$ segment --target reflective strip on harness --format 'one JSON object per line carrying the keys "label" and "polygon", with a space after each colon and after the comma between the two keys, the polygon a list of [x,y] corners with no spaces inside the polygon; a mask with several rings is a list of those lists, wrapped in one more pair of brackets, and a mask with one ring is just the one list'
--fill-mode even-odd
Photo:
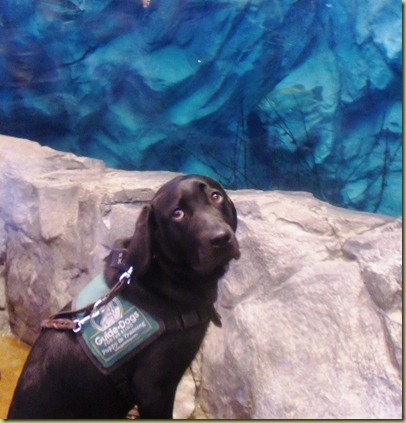
{"label": "reflective strip on harness", "polygon": [[[99,369],[103,373],[108,374],[116,369],[128,359],[155,340],[164,331],[164,324],[137,306],[128,301],[119,294],[103,307],[98,314],[87,321],[77,335],[80,343],[86,354]],[[99,275],[79,294],[75,302],[76,307],[82,307],[108,292],[108,287],[103,275]],[[77,318],[84,317],[79,314]]]}

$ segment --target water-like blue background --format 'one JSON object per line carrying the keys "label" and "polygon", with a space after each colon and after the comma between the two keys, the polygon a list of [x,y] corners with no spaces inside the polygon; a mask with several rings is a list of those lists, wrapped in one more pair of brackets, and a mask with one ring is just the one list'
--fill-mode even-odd
{"label": "water-like blue background", "polygon": [[312,191],[316,197],[344,207],[394,215],[401,214],[402,136],[402,114],[401,1],[388,0],[1,0],[0,8],[0,133],[32,139],[54,148],[102,159],[110,166],[126,169],[169,170],[205,174],[218,179],[228,188],[256,188]]}

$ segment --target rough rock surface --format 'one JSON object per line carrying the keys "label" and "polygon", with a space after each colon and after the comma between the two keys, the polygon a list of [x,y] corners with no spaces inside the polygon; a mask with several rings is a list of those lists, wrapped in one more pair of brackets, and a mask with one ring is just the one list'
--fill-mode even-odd
{"label": "rough rock surface", "polygon": [[[210,328],[199,357],[185,383],[181,384],[179,398],[187,397],[191,403],[177,400],[176,417],[187,417],[202,410],[208,418],[402,418],[401,361],[402,357],[401,330],[401,220],[378,215],[347,211],[317,200],[305,193],[239,191],[230,193],[239,213],[238,236],[241,244],[242,258],[230,266],[230,270],[220,285],[218,308],[223,318],[223,329]],[[25,140],[0,136],[0,290],[4,271],[6,299],[11,327],[25,341],[32,342],[37,335],[40,320],[61,307],[102,268],[102,261],[114,239],[130,235],[140,208],[160,185],[174,175],[170,173],[127,172],[108,169],[102,162],[59,152]],[[4,301],[0,293],[0,312]]]}
{"label": "rough rock surface", "polygon": [[202,403],[208,416],[219,418],[336,419],[401,418],[402,402],[401,392],[402,358],[402,277],[401,244],[402,222],[376,215],[351,212],[328,205],[303,194],[240,192],[233,196],[239,212],[239,237],[244,257],[240,263],[232,266],[221,287],[217,308],[223,317],[223,329],[211,328],[203,350],[202,381]]}
{"label": "rough rock surface", "polygon": [[6,282],[10,321],[14,331],[27,342],[32,342],[37,335],[40,321],[66,304],[76,292],[102,269],[104,258],[115,239],[132,235],[137,215],[144,202],[150,199],[157,188],[174,175],[170,173],[127,172],[107,170],[103,162],[63,153],[23,140],[7,137],[0,137],[0,172],[2,179],[0,187],[0,219],[4,222],[6,235]]}

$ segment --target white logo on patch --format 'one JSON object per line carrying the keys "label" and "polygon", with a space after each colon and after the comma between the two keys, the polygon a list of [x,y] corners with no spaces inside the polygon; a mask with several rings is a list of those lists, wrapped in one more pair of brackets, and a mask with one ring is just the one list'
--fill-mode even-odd
{"label": "white logo on patch", "polygon": [[91,324],[93,328],[99,331],[103,331],[107,329],[121,319],[123,315],[123,311],[122,306],[120,302],[117,298],[115,298],[104,306],[101,310],[100,314],[94,318],[90,320]]}

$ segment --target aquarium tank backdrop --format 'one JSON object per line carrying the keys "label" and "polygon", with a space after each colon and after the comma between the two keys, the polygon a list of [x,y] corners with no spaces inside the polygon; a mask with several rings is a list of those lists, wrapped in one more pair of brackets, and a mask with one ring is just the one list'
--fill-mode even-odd
{"label": "aquarium tank backdrop", "polygon": [[218,179],[229,189],[249,188],[310,191],[318,198],[348,208],[393,215],[401,214],[402,114],[401,1],[390,0],[2,0],[0,14],[0,133],[34,140],[56,149],[101,159],[112,167],[131,170],[165,170],[208,175]]}

